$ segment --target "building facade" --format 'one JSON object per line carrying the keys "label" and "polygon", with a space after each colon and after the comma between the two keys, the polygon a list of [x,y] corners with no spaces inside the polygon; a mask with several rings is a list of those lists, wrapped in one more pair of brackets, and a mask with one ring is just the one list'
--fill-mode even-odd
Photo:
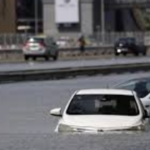
{"label": "building facade", "polygon": [[[57,22],[57,15],[58,7],[60,7],[61,10],[64,6],[64,11],[68,11],[66,10],[68,9],[65,10],[65,6],[67,8],[68,2],[68,0],[60,0],[67,4],[65,5],[61,4],[57,6],[56,0],[43,0],[43,13],[44,33],[47,34],[55,35],[60,34],[72,34],[72,35],[81,33],[90,35],[93,34],[99,30],[102,31],[102,25],[104,25],[104,28],[105,32],[118,32],[139,31],[146,31],[150,29],[150,12],[150,1],[148,0],[103,0],[104,2],[104,8],[102,6],[102,0],[79,0],[78,7],[78,12],[79,18],[78,22],[61,22]],[[64,16],[62,12],[62,18],[68,17],[67,16],[67,12]],[[105,13],[103,15],[102,12],[102,8],[103,8]],[[72,13],[68,13],[69,16]],[[145,17],[147,13],[147,18],[145,18]]]}
{"label": "building facade", "polygon": [[[105,30],[105,32],[117,32],[140,31],[150,31],[150,0],[4,0],[0,0],[0,33],[22,33],[26,32],[31,33],[42,33],[54,35],[65,34],[69,34],[74,35],[82,33],[90,35],[95,33],[99,31]],[[104,7],[102,7],[102,1],[104,2]],[[102,14],[102,8],[105,11]]]}
{"label": "building facade", "polygon": [[15,1],[13,0],[0,0],[0,33],[14,33],[16,29],[16,22],[15,7]]}
{"label": "building facade", "polygon": [[27,32],[31,33],[35,33],[35,29],[35,27],[37,31],[36,32],[43,32],[43,9],[42,0],[0,0],[0,34],[6,33],[23,33]]}

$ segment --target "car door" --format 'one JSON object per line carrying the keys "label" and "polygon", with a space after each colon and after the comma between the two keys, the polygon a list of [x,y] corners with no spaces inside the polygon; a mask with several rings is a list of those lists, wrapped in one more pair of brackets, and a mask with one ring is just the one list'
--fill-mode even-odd
{"label": "car door", "polygon": [[145,130],[150,130],[150,124],[149,126],[150,122],[150,118],[146,117],[146,113],[148,113],[148,116],[150,114],[150,110],[146,109],[143,104],[141,100],[137,95],[138,94],[134,94],[137,96],[135,96],[137,100],[138,99],[140,106],[141,111],[142,109],[142,121],[145,127]]}
{"label": "car door", "polygon": [[45,40],[47,47],[49,55],[53,55],[52,56],[56,55],[57,50],[57,46],[53,39],[48,37],[48,38],[45,39]]}

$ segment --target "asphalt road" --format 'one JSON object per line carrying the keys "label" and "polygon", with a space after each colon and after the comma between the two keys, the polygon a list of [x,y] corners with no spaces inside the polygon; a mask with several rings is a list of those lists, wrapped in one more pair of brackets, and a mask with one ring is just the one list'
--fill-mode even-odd
{"label": "asphalt road", "polygon": [[56,107],[60,107],[64,108],[68,100],[74,91],[79,89],[86,88],[103,88],[127,79],[137,77],[150,76],[150,72],[145,73],[141,72],[135,74],[130,74],[118,75],[114,74],[107,76],[97,76],[88,78],[84,77],[76,79],[71,79],[55,81],[35,82],[30,82],[15,84],[8,84],[0,85],[0,150],[150,150],[150,143],[149,145],[150,138],[150,132],[146,132],[129,134],[126,133],[118,134],[80,135],[80,134],[73,135],[71,134],[56,134],[54,130],[59,119],[49,115],[49,110]]}
{"label": "asphalt road", "polygon": [[94,66],[98,66],[113,65],[120,64],[139,63],[150,63],[150,57],[146,56],[148,57],[116,57],[109,59],[102,59],[88,60],[84,59],[78,60],[57,61],[56,62],[52,61],[47,62],[43,61],[32,61],[21,63],[4,63],[0,64],[0,72],[5,71],[25,70],[29,70],[44,69],[53,69],[62,68],[79,67]]}

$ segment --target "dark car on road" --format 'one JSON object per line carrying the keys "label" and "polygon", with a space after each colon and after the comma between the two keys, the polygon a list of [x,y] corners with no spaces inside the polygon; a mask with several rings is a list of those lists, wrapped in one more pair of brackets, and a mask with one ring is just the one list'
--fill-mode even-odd
{"label": "dark car on road", "polygon": [[141,42],[138,43],[135,38],[120,38],[115,44],[114,48],[114,52],[117,57],[118,55],[123,54],[125,56],[130,53],[135,55],[136,56],[140,55],[138,54],[143,54],[141,55],[145,56],[147,52],[146,46]]}

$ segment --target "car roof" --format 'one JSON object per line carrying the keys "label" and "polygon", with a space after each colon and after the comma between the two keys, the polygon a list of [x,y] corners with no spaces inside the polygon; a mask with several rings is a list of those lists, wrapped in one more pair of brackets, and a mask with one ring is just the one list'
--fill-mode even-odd
{"label": "car roof", "polygon": [[137,40],[135,38],[129,37],[123,37],[125,38],[120,38],[116,41],[119,42],[135,42]]}
{"label": "car roof", "polygon": [[126,81],[150,81],[150,77],[144,77],[140,78],[136,78],[128,80]]}
{"label": "car roof", "polygon": [[116,85],[116,86],[124,84],[131,82],[144,82],[142,81],[150,82],[150,77],[143,77],[141,78],[137,78],[126,80]]}
{"label": "car roof", "polygon": [[28,38],[30,39],[45,39],[46,37],[35,36],[31,36],[31,37]]}
{"label": "car roof", "polygon": [[124,38],[119,38],[119,40],[135,40],[135,38],[133,37],[122,37]]}
{"label": "car roof", "polygon": [[84,89],[77,91],[76,95],[95,95],[100,94],[115,95],[127,95],[132,96],[133,95],[133,91],[129,90],[119,89]]}
{"label": "car roof", "polygon": [[40,36],[30,36],[27,40],[27,41],[31,41],[32,42],[36,40],[49,40],[53,42],[54,42],[54,39],[52,37]]}
{"label": "car roof", "polygon": [[47,38],[47,36],[42,34],[40,35],[34,35],[30,37],[41,38]]}

